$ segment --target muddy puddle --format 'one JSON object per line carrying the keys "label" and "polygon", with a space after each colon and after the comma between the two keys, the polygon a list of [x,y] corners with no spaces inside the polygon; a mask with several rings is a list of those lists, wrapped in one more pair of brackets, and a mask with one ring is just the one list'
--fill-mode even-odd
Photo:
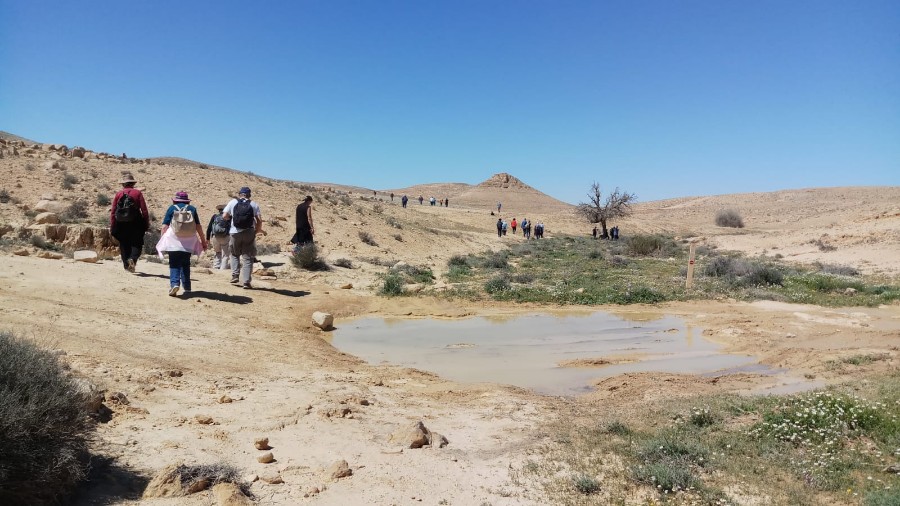
{"label": "muddy puddle", "polygon": [[389,363],[428,371],[452,380],[471,383],[484,382],[509,384],[552,395],[572,395],[589,391],[592,380],[623,373],[651,371],[713,375],[735,371],[772,375],[782,372],[759,364],[750,356],[723,353],[722,347],[704,338],[701,329],[687,326],[683,320],[672,316],[647,314],[626,318],[603,312],[580,314],[540,314],[494,317],[477,317],[453,320],[368,318],[347,322],[333,333],[333,346],[375,364]]}

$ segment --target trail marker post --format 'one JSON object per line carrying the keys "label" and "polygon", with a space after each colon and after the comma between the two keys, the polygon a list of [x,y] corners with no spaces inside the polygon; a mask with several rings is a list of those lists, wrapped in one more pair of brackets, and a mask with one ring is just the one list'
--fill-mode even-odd
{"label": "trail marker post", "polygon": [[685,289],[689,289],[692,287],[695,261],[695,243],[691,241],[689,248],[689,260],[687,269],[686,282]]}

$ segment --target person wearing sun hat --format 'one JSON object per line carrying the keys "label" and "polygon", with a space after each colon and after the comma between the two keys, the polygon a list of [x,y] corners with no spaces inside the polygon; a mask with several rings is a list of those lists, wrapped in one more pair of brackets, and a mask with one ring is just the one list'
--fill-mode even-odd
{"label": "person wearing sun hat", "polygon": [[123,265],[127,271],[134,273],[137,262],[143,250],[144,234],[150,227],[149,213],[141,190],[135,189],[136,181],[131,173],[126,173],[120,182],[123,187],[114,197],[110,210],[109,234],[118,241]]}
{"label": "person wearing sun hat", "polygon": [[196,208],[190,204],[190,199],[187,193],[182,190],[175,194],[163,220],[160,239],[156,247],[158,253],[161,259],[164,253],[169,253],[170,282],[169,295],[175,297],[182,286],[186,294],[191,291],[190,266],[191,254],[201,255],[207,248],[207,241]]}
{"label": "person wearing sun hat", "polygon": [[229,220],[225,220],[223,214],[226,204],[220,204],[215,207],[218,212],[212,216],[206,228],[206,235],[207,243],[212,247],[214,254],[213,269],[230,269],[230,230],[231,224]]}

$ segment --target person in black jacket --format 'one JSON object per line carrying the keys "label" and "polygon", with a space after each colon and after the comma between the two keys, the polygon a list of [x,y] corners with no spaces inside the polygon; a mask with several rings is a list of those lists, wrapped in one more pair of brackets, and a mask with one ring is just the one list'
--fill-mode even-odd
{"label": "person in black jacket", "polygon": [[295,244],[295,251],[304,245],[313,243],[313,236],[315,232],[312,215],[312,206],[313,198],[310,196],[306,196],[303,202],[296,207],[296,232],[291,242]]}

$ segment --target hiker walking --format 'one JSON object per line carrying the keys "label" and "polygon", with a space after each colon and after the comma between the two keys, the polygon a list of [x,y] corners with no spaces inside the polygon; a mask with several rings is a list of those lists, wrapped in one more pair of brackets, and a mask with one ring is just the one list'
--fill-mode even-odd
{"label": "hiker walking", "polygon": [[231,241],[230,246],[232,275],[231,284],[240,284],[243,277],[243,288],[248,289],[252,288],[252,266],[253,260],[256,256],[256,234],[262,233],[262,221],[261,212],[258,204],[251,200],[251,188],[243,187],[239,190],[237,199],[232,199],[226,206],[222,217],[232,220],[230,229]]}
{"label": "hiker walking", "polygon": [[502,223],[502,234],[503,236],[507,235],[508,226],[508,222],[504,221]]}
{"label": "hiker walking", "polygon": [[142,252],[144,241],[144,235],[150,226],[149,213],[142,193],[135,188],[136,180],[129,172],[120,182],[123,187],[114,197],[110,211],[110,235],[118,241],[124,268],[130,272],[135,272],[136,264]]}
{"label": "hiker walking", "polygon": [[226,269],[230,268],[230,252],[229,250],[230,238],[229,234],[231,223],[223,218],[222,213],[226,204],[220,204],[216,206],[218,212],[212,216],[206,228],[206,236],[207,244],[212,247],[214,254],[213,269]]}
{"label": "hiker walking", "polygon": [[531,224],[528,220],[527,218],[528,217],[524,218],[520,225],[523,233],[523,235],[526,240],[530,238]]}
{"label": "hiker walking", "polygon": [[535,227],[535,238],[538,239],[542,239],[544,235],[544,225],[541,220]]}
{"label": "hiker walking", "polygon": [[169,295],[175,297],[182,286],[186,294],[191,291],[190,262],[192,254],[200,255],[207,247],[207,241],[196,208],[190,204],[190,200],[187,193],[181,190],[175,194],[162,222],[161,236],[155,248],[162,259],[164,253],[168,253],[169,260],[170,282]]}
{"label": "hiker walking", "polygon": [[503,223],[502,218],[498,218],[496,225],[498,237],[502,237]]}
{"label": "hiker walking", "polygon": [[422,195],[421,194],[418,198],[418,200],[421,206],[423,203],[424,199]]}
{"label": "hiker walking", "polygon": [[614,240],[618,240],[619,238],[619,228],[618,226],[614,226],[612,229],[612,239]]}
{"label": "hiker walking", "polygon": [[497,212],[499,213],[501,210],[502,205],[501,202],[498,201],[497,204]]}
{"label": "hiker walking", "polygon": [[294,245],[294,251],[295,255],[299,251],[302,246],[313,243],[313,236],[315,232],[312,217],[312,206],[313,198],[307,195],[302,203],[297,206],[296,211],[296,231],[291,241]]}
{"label": "hiker walking", "polygon": [[449,198],[445,198],[444,201],[444,208],[449,207]]}
{"label": "hiker walking", "polygon": [[518,223],[515,217],[511,220],[510,225],[511,229],[512,227],[512,232],[515,236]]}
{"label": "hiker walking", "polygon": [[407,195],[404,194],[401,199],[402,207],[405,208],[407,207],[408,198]]}
{"label": "hiker walking", "polygon": [[592,231],[592,235],[593,239],[597,239],[598,230],[596,226],[594,226]]}
{"label": "hiker walking", "polygon": [[395,196],[393,192],[390,193],[391,202],[395,201],[394,200],[394,196]]}

